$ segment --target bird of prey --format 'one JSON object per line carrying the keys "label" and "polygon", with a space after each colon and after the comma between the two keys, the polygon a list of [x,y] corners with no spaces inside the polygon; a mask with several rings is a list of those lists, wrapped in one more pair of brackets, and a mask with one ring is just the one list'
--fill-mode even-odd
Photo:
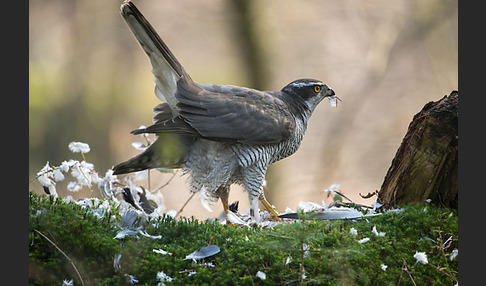
{"label": "bird of prey", "polygon": [[122,174],[154,168],[181,168],[189,177],[190,192],[199,192],[199,199],[208,206],[221,199],[224,210],[228,211],[228,198],[231,184],[239,184],[248,192],[250,204],[250,214],[254,220],[259,221],[258,201],[278,220],[278,214],[264,196],[263,185],[266,172],[269,165],[293,154],[299,147],[304,135],[310,115],[321,100],[327,97],[334,104],[338,98],[333,90],[323,82],[313,79],[301,79],[293,81],[278,91],[263,91],[231,85],[201,84],[194,82],[151,25],[132,2],[126,0],[121,6],[121,15],[147,55],[151,63],[155,84],[155,94],[163,102],[154,107],[153,125],[132,131],[131,134],[156,133],[157,139],[140,154],[127,161],[114,166],[114,174]]}

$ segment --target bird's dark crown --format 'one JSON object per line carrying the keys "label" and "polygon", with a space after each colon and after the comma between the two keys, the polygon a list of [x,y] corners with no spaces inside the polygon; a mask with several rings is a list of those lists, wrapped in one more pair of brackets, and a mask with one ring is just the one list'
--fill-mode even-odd
{"label": "bird's dark crown", "polygon": [[309,100],[309,99],[321,94],[324,97],[330,94],[326,93],[331,90],[326,84],[319,80],[313,79],[300,79],[293,81],[284,87],[281,91],[289,94],[296,95],[300,97],[305,101]]}
{"label": "bird's dark crown", "polygon": [[303,117],[308,117],[320,101],[325,97],[334,95],[334,91],[324,83],[319,80],[307,78],[308,79],[300,79],[293,81],[281,89],[282,95],[282,99],[288,103],[292,111],[296,116]]}

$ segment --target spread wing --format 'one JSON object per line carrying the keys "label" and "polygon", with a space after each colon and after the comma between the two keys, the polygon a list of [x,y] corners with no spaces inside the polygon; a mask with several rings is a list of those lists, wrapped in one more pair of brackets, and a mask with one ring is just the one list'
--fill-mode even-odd
{"label": "spread wing", "polygon": [[135,130],[134,133],[148,133],[171,132],[185,134],[190,134],[216,141],[227,141],[251,144],[266,144],[277,143],[290,138],[295,129],[295,120],[284,104],[279,98],[262,91],[234,86],[214,85],[197,85],[192,80],[182,77],[178,82],[178,87],[175,96],[179,102],[180,114],[170,119],[157,122],[145,129]]}
{"label": "spread wing", "polygon": [[155,94],[160,100],[168,103],[173,113],[177,114],[178,110],[177,106],[177,101],[174,96],[177,86],[177,82],[181,76],[185,74],[184,69],[177,59],[150,24],[133,3],[129,1],[125,1],[121,6],[121,15],[147,55],[152,65],[152,71],[156,85],[155,90]]}

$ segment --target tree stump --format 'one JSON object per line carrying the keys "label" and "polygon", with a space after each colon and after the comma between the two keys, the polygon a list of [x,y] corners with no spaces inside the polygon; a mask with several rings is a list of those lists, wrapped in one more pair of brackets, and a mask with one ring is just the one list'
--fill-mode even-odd
{"label": "tree stump", "polygon": [[458,205],[458,92],[453,90],[449,96],[445,96],[438,101],[427,103],[419,113],[415,115],[386,175],[379,193],[380,201],[391,206],[410,202],[422,202],[428,199],[433,203],[446,207],[457,209]]}

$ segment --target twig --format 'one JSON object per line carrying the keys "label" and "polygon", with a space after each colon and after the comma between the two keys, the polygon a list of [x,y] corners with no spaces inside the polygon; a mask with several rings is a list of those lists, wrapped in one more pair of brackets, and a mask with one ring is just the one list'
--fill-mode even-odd
{"label": "twig", "polygon": [[86,162],[86,159],[84,153],[85,152],[81,152],[82,157],[85,162]]}
{"label": "twig", "polygon": [[333,203],[335,204],[333,205],[340,207],[338,206],[352,207],[354,206],[363,208],[372,209],[374,208],[372,206],[362,205],[364,204],[352,203],[354,202],[350,203],[337,201]]}
{"label": "twig", "polygon": [[85,285],[80,273],[74,263],[70,258],[70,257],[65,254],[58,246],[45,235],[36,229],[33,230],[43,237],[50,243],[66,257],[73,267],[77,274],[83,286]]}
{"label": "twig", "polygon": [[184,208],[187,204],[194,196],[196,193],[193,193],[183,205],[180,210],[176,213],[175,217],[176,217],[182,212]]}
{"label": "twig", "polygon": [[53,171],[57,169],[59,169],[59,167],[53,166],[55,167],[51,167],[50,166],[51,170],[47,170],[41,173],[40,172],[33,178],[29,180],[29,184],[36,180],[37,179],[41,176],[45,174],[46,173]]}
{"label": "twig", "polygon": [[343,194],[344,193],[338,192],[340,191],[333,190],[333,192],[334,192],[340,196],[346,199],[350,202],[354,204],[354,202]]}
{"label": "twig", "polygon": [[[444,274],[450,278],[455,282],[457,283],[458,281],[454,276],[449,273],[445,271],[443,271],[443,269],[439,267],[429,263],[427,264],[429,265],[438,271]],[[447,270],[447,267],[446,268]]]}
{"label": "twig", "polygon": [[173,174],[171,178],[169,178],[169,180],[164,184],[157,188],[153,191],[150,192],[153,193],[154,193],[160,190],[169,184],[175,176],[177,174],[178,170],[176,170]]}
{"label": "twig", "polygon": [[400,276],[397,285],[399,285],[401,280],[403,270],[404,271],[406,271],[406,275],[408,275],[409,276],[411,280],[413,285],[416,286],[417,286],[412,276],[410,271],[408,270],[407,265],[407,264],[404,258],[402,256],[403,263],[402,268],[400,272]]}
{"label": "twig", "polygon": [[147,180],[148,188],[147,188],[150,192],[151,188],[150,170],[151,171],[152,170],[148,169],[147,170]]}
{"label": "twig", "polygon": [[[300,250],[301,254],[301,258],[299,278],[299,285],[303,285],[303,281],[305,273],[304,263],[305,257],[304,241],[302,237],[301,239],[301,248]],[[302,220],[302,232],[304,235],[305,231],[305,215],[303,210],[301,210]]]}
{"label": "twig", "polygon": [[[211,244],[213,240],[213,236],[211,236],[209,242],[208,241],[208,246],[211,245]],[[205,258],[203,258],[201,262],[202,262],[203,265],[205,262]]]}
{"label": "twig", "polygon": [[287,239],[296,239],[293,237],[279,235],[276,235],[268,233],[265,233],[262,235],[276,238]]}

